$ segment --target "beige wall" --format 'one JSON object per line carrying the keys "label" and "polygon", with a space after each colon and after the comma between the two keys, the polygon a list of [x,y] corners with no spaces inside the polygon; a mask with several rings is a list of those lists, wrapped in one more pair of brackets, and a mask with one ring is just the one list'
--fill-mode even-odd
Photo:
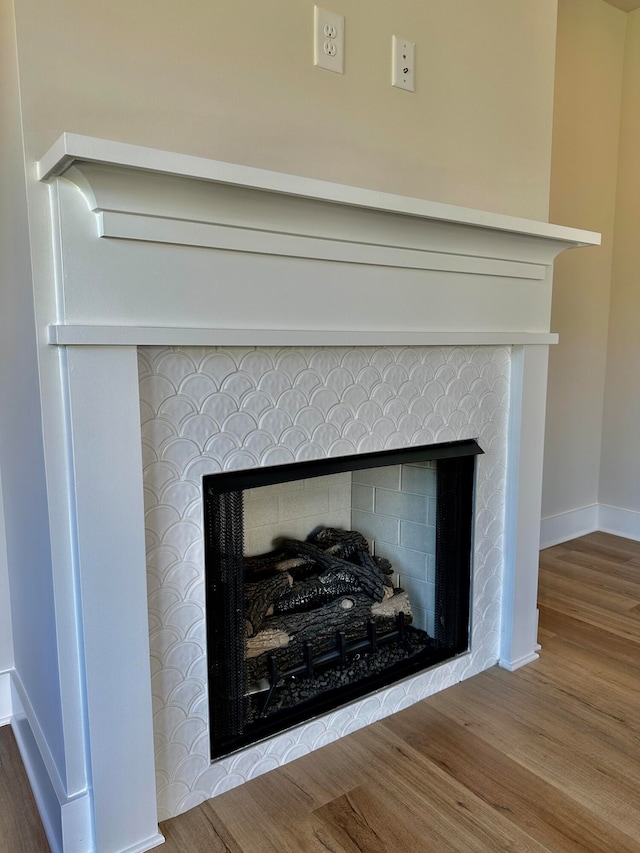
{"label": "beige wall", "polygon": [[2,485],[0,480],[0,674],[12,668],[14,664],[12,630],[9,591],[9,582],[2,497]]}
{"label": "beige wall", "polygon": [[[15,43],[10,4],[4,0],[0,0],[0,223],[0,332],[0,357],[4,355],[2,343],[8,337],[6,323],[3,319],[8,307],[12,307],[10,296],[14,282],[21,283],[23,279],[20,253],[15,244],[27,244],[27,235],[18,233],[27,222],[20,214],[27,209],[23,190],[21,199],[14,175],[20,175],[21,157],[19,142],[19,114],[16,89],[17,85],[15,70]],[[13,397],[7,394],[7,385],[3,382],[6,368],[0,362],[0,461],[0,673],[13,667],[14,659],[9,591],[9,579],[2,486],[4,462],[3,439],[8,430],[6,426],[6,413]]]}
{"label": "beige wall", "polygon": [[640,512],[640,447],[637,439],[640,434],[640,96],[640,10],[628,15],[620,143],[620,150],[616,216],[616,234],[611,301],[600,488],[600,502],[605,505]]}
{"label": "beige wall", "polygon": [[[0,259],[0,462],[2,521],[0,525],[0,669],[12,659],[20,681],[38,718],[40,729],[63,778],[64,764],[56,633],[44,462],[42,424],[35,344],[34,306],[26,182],[25,177],[12,0],[0,0]],[[12,633],[9,637],[9,608]]]}
{"label": "beige wall", "polygon": [[602,246],[565,253],[556,260],[552,313],[552,329],[560,334],[560,344],[551,348],[550,359],[543,495],[543,518],[597,504],[613,241],[626,14],[600,0],[559,0],[550,210],[550,220],[602,232]]}
{"label": "beige wall", "polygon": [[[312,67],[312,0],[232,0],[193,0],[189,4],[156,0],[113,0],[109,2],[16,0],[22,92],[28,156],[39,158],[63,130],[81,133],[543,220],[547,218],[556,12],[556,0],[430,0],[331,0],[325,6],[346,16],[345,74],[341,76]],[[417,42],[415,95],[390,87],[390,46],[393,33]]]}

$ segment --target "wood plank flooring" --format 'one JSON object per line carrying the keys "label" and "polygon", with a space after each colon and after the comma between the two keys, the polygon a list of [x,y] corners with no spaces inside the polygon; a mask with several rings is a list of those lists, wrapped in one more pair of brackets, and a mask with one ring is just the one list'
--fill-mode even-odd
{"label": "wood plank flooring", "polygon": [[13,733],[10,726],[2,726],[0,730],[0,852],[5,853],[46,853],[50,850],[44,832]]}
{"label": "wood plank flooring", "polygon": [[[159,850],[169,853],[491,853],[496,851],[640,853],[640,544],[597,532],[542,552],[539,596],[541,659],[511,674],[497,667],[204,804],[160,826],[168,841]],[[46,851],[29,812],[28,793],[13,780],[15,755],[5,757],[5,737],[0,738],[0,851]]]}
{"label": "wood plank flooring", "polygon": [[514,673],[495,668],[213,800],[162,825],[166,853],[225,851],[232,853],[422,853],[520,851],[628,853],[640,851],[640,544],[598,533],[541,552],[540,637],[543,647],[540,660]]}

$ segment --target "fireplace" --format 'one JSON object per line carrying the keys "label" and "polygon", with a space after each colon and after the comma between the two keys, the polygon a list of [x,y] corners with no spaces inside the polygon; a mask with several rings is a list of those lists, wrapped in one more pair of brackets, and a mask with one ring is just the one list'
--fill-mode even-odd
{"label": "fireplace", "polygon": [[[32,224],[42,256],[35,292],[56,621],[64,709],[55,743],[65,755],[52,757],[27,702],[23,718],[34,735],[23,743],[49,821],[67,839],[94,836],[96,849],[142,851],[158,844],[157,817],[166,818],[497,663],[512,670],[536,658],[537,561],[547,358],[553,258],[563,249],[599,242],[590,232],[283,175],[66,133],[37,164],[42,204]],[[485,452],[476,457],[469,651],[214,760],[210,753],[204,578],[202,475],[471,440]]]}
{"label": "fireplace", "polygon": [[[320,715],[468,650],[469,630],[474,456],[482,451],[474,440],[396,450],[203,476],[209,714],[212,758],[216,758]],[[256,543],[245,545],[252,537],[272,549],[254,554]]]}
{"label": "fireplace", "polygon": [[[139,347],[137,351],[141,421],[156,770],[158,805],[162,817],[182,812],[199,797],[213,795],[401,708],[496,662],[503,604],[503,562],[508,543],[505,530],[506,478],[512,376],[519,366],[511,348],[502,346],[268,347]],[[345,512],[345,474],[333,466],[361,467],[354,479],[371,480],[370,466],[380,453],[426,459],[429,465],[462,447],[483,453],[462,458],[476,462],[473,502],[473,549],[465,569],[473,568],[469,642],[446,660],[402,674],[398,680],[356,698],[278,731],[260,730],[255,741],[217,742],[215,761],[211,763],[212,722],[208,696],[225,694],[224,679],[208,671],[205,571],[203,483],[217,482],[224,493],[230,484],[263,487],[274,470],[297,472],[302,465],[307,501],[286,490],[295,484],[279,484],[281,513],[274,518],[274,500],[247,491],[244,502],[252,528],[245,530],[247,555],[267,552],[278,535],[301,540],[319,526],[360,528],[372,540],[374,531],[365,502]],[[425,600],[435,595],[435,561],[423,553],[424,575],[415,579],[415,566],[404,564],[397,519],[397,541],[384,530],[377,547],[401,572],[394,584],[414,593],[416,616],[432,638],[435,633],[435,606]],[[405,524],[404,544],[415,562],[419,542],[436,534],[432,507],[433,531],[422,529],[414,512]],[[357,500],[366,501],[367,484],[356,483]],[[305,476],[317,463],[324,474],[317,479]],[[387,517],[398,511],[387,503]],[[383,499],[399,501],[387,492]]]}

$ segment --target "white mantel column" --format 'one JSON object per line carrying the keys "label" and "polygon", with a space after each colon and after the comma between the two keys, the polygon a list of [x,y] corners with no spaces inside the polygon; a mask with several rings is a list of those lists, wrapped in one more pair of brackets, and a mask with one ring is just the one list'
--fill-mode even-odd
{"label": "white mantel column", "polygon": [[517,346],[512,349],[506,499],[505,548],[500,665],[512,671],[537,658],[537,589],[538,583],[541,497],[542,491],[542,466],[545,422],[548,346]]}
{"label": "white mantel column", "polygon": [[71,430],[74,449],[73,471],[75,482],[77,534],[86,681],[86,703],[95,823],[95,850],[101,853],[139,853],[164,841],[157,828],[147,607],[144,519],[137,356],[136,347],[83,347],[68,349],[68,374]]}

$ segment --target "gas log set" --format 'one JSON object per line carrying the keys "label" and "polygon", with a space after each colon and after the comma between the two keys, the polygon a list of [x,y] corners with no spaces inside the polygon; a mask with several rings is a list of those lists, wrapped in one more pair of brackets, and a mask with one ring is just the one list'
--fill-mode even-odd
{"label": "gas log set", "polygon": [[315,694],[380,671],[425,646],[425,633],[416,643],[415,630],[408,628],[412,620],[410,601],[406,593],[392,584],[393,567],[385,558],[371,555],[366,538],[357,532],[321,527],[305,541],[281,539],[276,550],[265,554],[244,558],[245,668],[247,695],[254,698],[249,719],[310,698]]}

